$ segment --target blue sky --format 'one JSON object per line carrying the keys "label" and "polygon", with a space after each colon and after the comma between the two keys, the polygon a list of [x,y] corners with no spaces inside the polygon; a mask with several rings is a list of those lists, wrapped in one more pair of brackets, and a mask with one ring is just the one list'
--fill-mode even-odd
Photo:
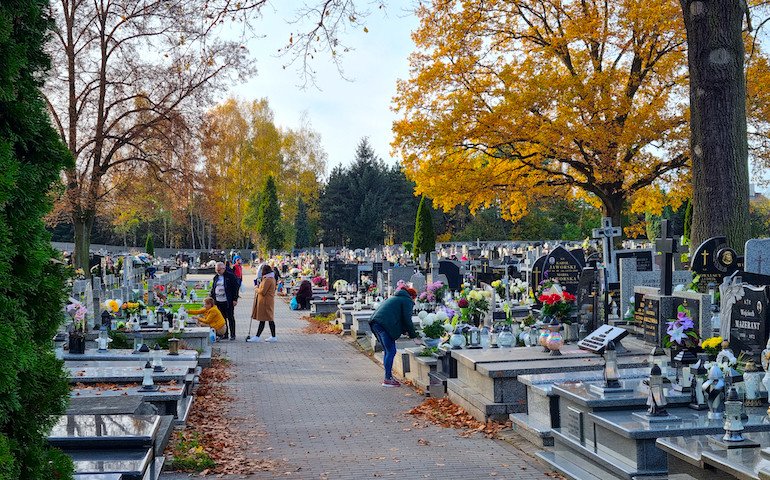
{"label": "blue sky", "polygon": [[295,66],[283,67],[288,59],[275,56],[277,51],[286,44],[290,32],[298,26],[289,24],[304,1],[289,0],[278,2],[263,11],[263,18],[255,22],[256,29],[262,37],[252,40],[248,45],[251,55],[256,61],[257,74],[247,82],[231,89],[230,94],[244,100],[267,97],[278,126],[291,128],[300,126],[302,116],[305,111],[315,131],[320,132],[322,145],[328,155],[327,172],[339,164],[349,164],[353,159],[356,145],[362,137],[367,136],[377,155],[391,163],[390,144],[392,140],[391,126],[396,115],[389,109],[396,90],[396,80],[408,77],[408,55],[414,50],[410,34],[418,25],[416,17],[395,6],[389,6],[386,12],[375,11],[366,18],[367,34],[360,30],[347,32],[343,39],[355,49],[345,54],[342,61],[346,79],[342,78],[327,54],[319,56],[313,63],[318,87],[301,88],[301,80]]}

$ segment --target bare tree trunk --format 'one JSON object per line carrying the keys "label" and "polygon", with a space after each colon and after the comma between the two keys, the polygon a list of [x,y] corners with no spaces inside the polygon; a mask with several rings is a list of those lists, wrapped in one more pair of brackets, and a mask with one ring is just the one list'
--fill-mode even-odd
{"label": "bare tree trunk", "polygon": [[95,216],[93,212],[78,212],[78,215],[73,215],[74,234],[75,247],[73,263],[75,267],[83,269],[87,278],[90,278],[89,264],[90,254],[90,238]]}
{"label": "bare tree trunk", "polygon": [[743,19],[746,12],[745,2],[732,0],[680,0],[687,34],[690,81],[691,133],[691,154],[693,165],[693,209],[691,249],[695,248],[706,239],[719,235],[726,236],[731,247],[742,253],[750,233],[749,210],[748,155],[745,94],[744,47],[742,35]]}

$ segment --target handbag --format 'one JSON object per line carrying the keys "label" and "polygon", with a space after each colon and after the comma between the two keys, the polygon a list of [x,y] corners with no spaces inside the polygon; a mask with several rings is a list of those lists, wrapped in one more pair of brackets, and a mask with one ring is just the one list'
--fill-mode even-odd
{"label": "handbag", "polygon": [[290,302],[290,309],[293,310],[297,310],[299,309],[299,305],[297,301],[296,297],[292,297],[291,301]]}

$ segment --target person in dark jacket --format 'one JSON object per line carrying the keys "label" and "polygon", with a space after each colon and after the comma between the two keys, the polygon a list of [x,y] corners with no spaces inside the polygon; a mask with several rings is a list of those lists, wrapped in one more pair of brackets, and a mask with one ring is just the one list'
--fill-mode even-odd
{"label": "person in dark jacket", "polygon": [[[383,387],[399,387],[400,383],[392,377],[392,366],[397,351],[395,340],[403,334],[407,334],[409,338],[416,339],[418,335],[415,330],[412,320],[413,307],[417,292],[411,288],[405,288],[395,292],[395,294],[382,303],[372,316],[370,322],[370,328],[384,348],[384,365],[385,377],[382,383]],[[419,345],[421,341],[415,339],[415,343]]]}
{"label": "person in dark jacket", "polygon": [[296,298],[300,310],[309,309],[310,301],[313,297],[312,286],[310,280],[305,280],[301,282],[301,283],[296,294]]}
{"label": "person in dark jacket", "polygon": [[237,304],[239,296],[239,289],[240,285],[237,278],[231,271],[227,271],[224,262],[218,262],[216,265],[216,273],[213,280],[210,296],[214,299],[217,307],[220,311],[227,321],[230,340],[235,340],[235,326],[234,309]]}

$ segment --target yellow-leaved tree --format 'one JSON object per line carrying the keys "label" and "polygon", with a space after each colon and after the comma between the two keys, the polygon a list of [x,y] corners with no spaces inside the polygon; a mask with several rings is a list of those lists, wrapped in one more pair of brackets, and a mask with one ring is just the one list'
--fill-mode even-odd
{"label": "yellow-leaved tree", "polygon": [[499,202],[508,218],[517,219],[526,213],[528,203],[541,196],[576,196],[600,206],[620,226],[622,210],[659,211],[666,204],[678,205],[689,193],[689,181],[676,182],[688,169],[687,57],[679,3],[673,0],[638,0],[565,2],[545,0],[448,0],[417,8],[421,26],[413,35],[418,50],[410,56],[411,78],[399,82],[394,106],[401,118],[394,123],[394,148],[402,157],[408,175],[417,183],[417,193],[427,195],[445,209],[465,202],[474,208]]}

